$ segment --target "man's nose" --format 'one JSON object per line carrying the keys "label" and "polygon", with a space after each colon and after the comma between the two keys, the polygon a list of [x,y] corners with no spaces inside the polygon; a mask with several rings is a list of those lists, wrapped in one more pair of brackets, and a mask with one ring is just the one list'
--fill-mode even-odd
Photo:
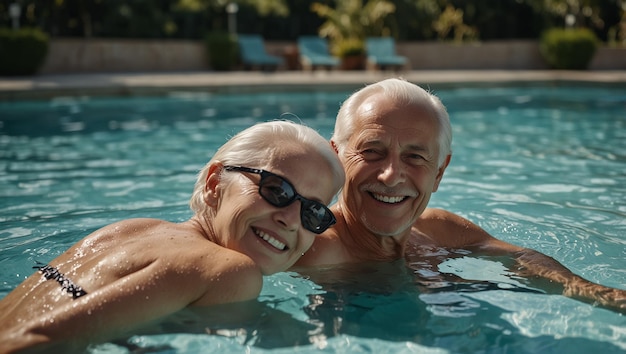
{"label": "man's nose", "polygon": [[405,176],[404,168],[399,158],[391,158],[386,161],[380,172],[378,177],[380,181],[386,185],[391,187],[404,182]]}

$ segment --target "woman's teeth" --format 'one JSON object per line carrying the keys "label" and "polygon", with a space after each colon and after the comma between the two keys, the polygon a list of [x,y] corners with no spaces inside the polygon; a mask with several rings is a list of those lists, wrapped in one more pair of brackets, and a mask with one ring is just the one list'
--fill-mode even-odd
{"label": "woman's teeth", "polygon": [[261,238],[268,243],[277,249],[282,251],[285,250],[286,246],[285,244],[276,239],[264,232],[259,230],[255,230],[256,235]]}

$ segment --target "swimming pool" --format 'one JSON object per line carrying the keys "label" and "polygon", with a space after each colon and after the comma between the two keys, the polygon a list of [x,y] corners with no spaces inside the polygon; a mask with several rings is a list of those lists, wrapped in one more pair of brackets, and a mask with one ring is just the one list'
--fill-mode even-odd
{"label": "swimming pool", "polygon": [[[155,217],[179,222],[191,216],[187,204],[197,171],[227,138],[255,122],[279,118],[300,119],[329,138],[339,104],[351,91],[348,90],[225,94],[174,92],[165,97],[127,97],[123,98],[63,97],[45,101],[0,102],[0,298],[31,274],[34,261],[48,262],[97,227],[128,217]],[[295,352],[376,353],[434,352],[551,353],[623,352],[626,348],[626,317],[558,295],[544,294],[507,271],[505,260],[485,257],[473,258],[458,251],[436,270],[420,267],[419,261],[407,268],[402,264],[368,264],[358,268],[340,267],[302,276],[289,272],[267,277],[261,297],[254,303],[197,311],[185,311],[119,341],[97,345],[91,351],[98,353],[126,353],[137,347],[146,352],[248,352],[291,353]],[[438,192],[433,195],[431,206],[446,208],[465,216],[502,240],[543,251],[590,281],[626,289],[626,85],[527,84],[518,85],[434,87],[451,114],[454,135],[453,158]],[[418,281],[431,277],[443,278],[439,289],[425,289]],[[350,281],[329,282],[339,273]],[[473,281],[454,282],[451,274]]]}

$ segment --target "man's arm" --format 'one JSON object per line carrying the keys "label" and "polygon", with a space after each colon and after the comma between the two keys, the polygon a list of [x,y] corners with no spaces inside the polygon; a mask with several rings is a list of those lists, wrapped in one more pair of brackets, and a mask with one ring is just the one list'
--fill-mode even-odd
{"label": "man's arm", "polygon": [[[517,246],[503,241],[493,237],[484,230],[463,217],[441,209],[427,209],[415,226],[422,232],[424,237],[433,245],[446,248],[463,248],[487,255],[510,255],[519,265],[515,272],[527,278],[538,277],[563,285],[562,294],[585,302],[599,305],[626,314],[626,290],[612,288],[591,282],[575,274],[553,258],[534,250]],[[554,288],[548,290],[555,291]]]}
{"label": "man's arm", "polygon": [[541,277],[563,285],[563,295],[585,302],[611,309],[621,313],[626,314],[626,290],[612,288],[591,282],[575,274],[554,259],[537,251],[530,249],[524,249],[513,254],[521,268],[516,272],[525,277],[534,276]]}

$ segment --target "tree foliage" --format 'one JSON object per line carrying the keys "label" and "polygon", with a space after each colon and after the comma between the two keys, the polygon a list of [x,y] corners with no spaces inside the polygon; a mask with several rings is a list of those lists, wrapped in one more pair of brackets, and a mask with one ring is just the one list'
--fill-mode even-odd
{"label": "tree foliage", "polygon": [[444,11],[442,12],[437,20],[433,22],[433,27],[437,33],[440,40],[444,40],[452,34],[455,42],[462,42],[465,40],[471,40],[476,39],[478,34],[475,28],[470,27],[464,23],[464,14],[463,10],[454,8],[452,5],[447,5]]}
{"label": "tree foliage", "polygon": [[[537,39],[545,29],[552,27],[565,27],[565,18],[575,18],[575,27],[589,27],[602,40],[612,39],[617,42],[626,38],[626,0],[482,0],[478,1],[454,0],[157,0],[0,0],[0,27],[11,27],[12,21],[8,14],[9,4],[16,2],[22,6],[20,25],[24,27],[38,27],[53,37],[122,37],[145,38],[180,38],[201,39],[209,32],[228,29],[227,5],[232,2],[238,4],[237,29],[240,33],[258,33],[271,40],[294,40],[301,35],[318,34],[318,29],[327,36],[345,36],[349,33],[362,37],[369,34],[393,36],[399,40],[453,40],[457,29],[472,29],[481,40],[526,38]],[[462,11],[462,22],[455,16]],[[446,11],[449,6],[458,12]],[[453,27],[451,19],[456,21]]]}
{"label": "tree foliage", "polygon": [[334,40],[353,39],[358,39],[362,40],[368,36],[390,35],[390,31],[384,22],[386,17],[395,12],[395,5],[389,1],[385,0],[366,0],[365,4],[360,0],[345,0],[336,2],[334,7],[322,3],[316,2],[311,5],[311,10],[327,21],[318,29],[321,36],[330,38]]}

